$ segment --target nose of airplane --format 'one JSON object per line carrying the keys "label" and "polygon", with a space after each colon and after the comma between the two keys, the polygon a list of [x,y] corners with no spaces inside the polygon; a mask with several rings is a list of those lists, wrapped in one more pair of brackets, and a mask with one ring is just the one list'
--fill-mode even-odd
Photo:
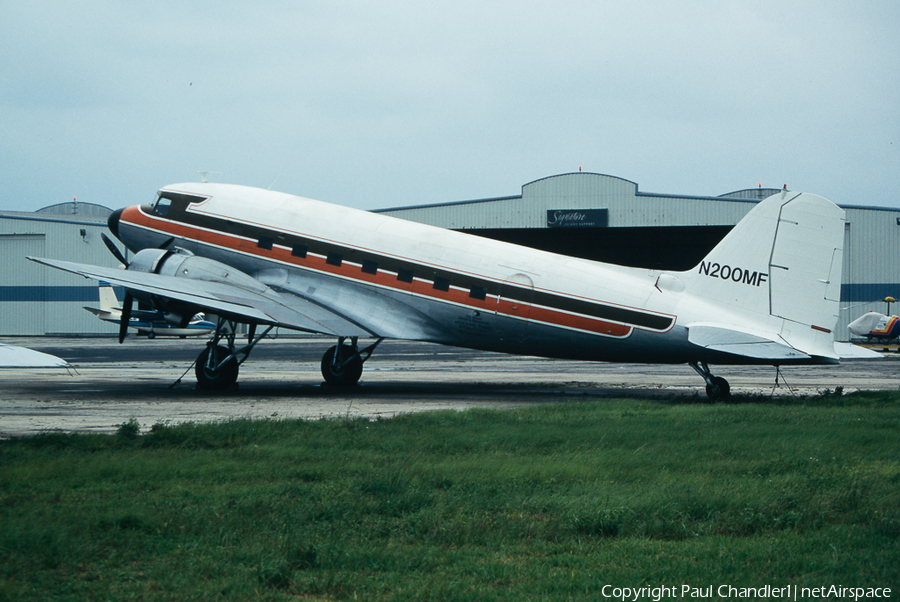
{"label": "nose of airplane", "polygon": [[108,218],[108,222],[107,222],[109,230],[118,238],[119,237],[118,230],[119,222],[123,209],[118,209],[111,214]]}

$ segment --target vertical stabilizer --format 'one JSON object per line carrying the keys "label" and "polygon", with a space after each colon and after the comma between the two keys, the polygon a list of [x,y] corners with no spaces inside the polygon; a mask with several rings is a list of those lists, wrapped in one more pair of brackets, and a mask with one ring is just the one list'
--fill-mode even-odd
{"label": "vertical stabilizer", "polygon": [[723,324],[723,327],[753,331],[783,342],[806,355],[833,357],[834,330],[838,318],[844,233],[844,211],[829,201],[816,195],[783,191],[764,200],[751,210],[694,270],[683,275],[688,292],[728,309],[727,313],[738,318],[740,324]]}
{"label": "vertical stabilizer", "polygon": [[106,282],[100,282],[99,287],[99,301],[101,310],[107,312],[119,311],[121,306],[116,296],[112,286]]}

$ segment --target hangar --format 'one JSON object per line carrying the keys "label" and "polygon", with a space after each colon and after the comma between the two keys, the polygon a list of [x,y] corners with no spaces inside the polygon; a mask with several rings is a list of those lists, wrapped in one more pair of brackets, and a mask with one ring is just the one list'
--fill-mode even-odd
{"label": "hangar", "polygon": [[[714,197],[674,195],[640,192],[636,183],[619,177],[595,173],[578,172],[547,177],[523,185],[519,195],[448,203],[393,208],[379,211],[384,214],[589,259],[636,267],[670,270],[688,270],[698,265],[701,259],[757,202],[782,190],[765,188],[745,189]],[[842,309],[836,332],[837,340],[849,340],[848,323],[869,310],[885,313],[887,309],[883,300],[889,296],[900,298],[900,209],[856,206],[842,206],[846,213],[842,292]]]}
{"label": "hangar", "polygon": [[[618,177],[594,173],[578,172],[547,177],[523,185],[519,195],[379,210],[385,214],[560,253],[635,267],[671,270],[690,270],[758,201],[781,190],[760,188],[737,191],[715,197],[674,195],[640,192],[636,183]],[[0,251],[5,260],[0,267],[0,335],[89,334],[114,334],[116,328],[95,318],[82,307],[98,303],[97,285],[84,278],[44,267],[24,259],[31,255],[113,267],[118,265],[100,238],[111,210],[99,205],[72,202],[54,205],[33,213],[0,212]],[[870,310],[886,312],[884,297],[900,297],[900,209],[843,206],[847,213],[842,290],[842,310],[836,332],[838,340],[848,340],[847,323]]]}
{"label": "hangar", "polygon": [[0,212],[0,289],[0,335],[89,334],[116,333],[114,325],[103,323],[82,308],[86,305],[96,306],[98,301],[98,285],[78,276],[50,269],[25,259],[29,256],[61,258],[77,262],[116,267],[118,263],[109,252],[99,235],[107,230],[106,221],[112,210],[97,204],[70,202],[47,207],[36,212]]}

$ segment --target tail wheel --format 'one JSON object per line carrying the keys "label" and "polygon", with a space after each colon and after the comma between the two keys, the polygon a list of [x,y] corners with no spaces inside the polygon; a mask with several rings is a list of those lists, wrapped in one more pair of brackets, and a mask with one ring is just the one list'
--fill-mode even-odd
{"label": "tail wheel", "polygon": [[326,384],[345,386],[356,384],[361,376],[363,368],[363,362],[357,350],[352,345],[341,345],[341,352],[337,362],[335,362],[335,355],[338,349],[337,345],[330,348],[324,355],[321,362],[321,371]]}
{"label": "tail wheel", "polygon": [[[220,366],[218,364],[231,353],[223,344],[215,347],[207,346],[198,356],[195,366],[195,373],[198,385],[201,389],[220,390],[227,389],[234,385],[238,377],[239,365],[237,359],[233,357]],[[218,367],[211,368],[208,364],[210,360],[210,353],[214,353],[211,364]]]}
{"label": "tail wheel", "polygon": [[730,395],[730,386],[727,380],[721,377],[714,377],[711,378],[711,383],[706,385],[706,393],[711,402],[725,401]]}

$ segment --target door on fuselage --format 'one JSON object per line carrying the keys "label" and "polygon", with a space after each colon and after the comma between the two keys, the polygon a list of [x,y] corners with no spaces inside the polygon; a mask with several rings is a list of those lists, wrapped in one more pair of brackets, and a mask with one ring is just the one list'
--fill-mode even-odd
{"label": "door on fuselage", "polygon": [[497,302],[497,314],[511,319],[502,320],[505,327],[500,331],[500,340],[506,343],[524,343],[527,339],[530,316],[534,299],[534,284],[532,278],[522,273],[516,273],[508,278],[501,286],[501,290]]}

